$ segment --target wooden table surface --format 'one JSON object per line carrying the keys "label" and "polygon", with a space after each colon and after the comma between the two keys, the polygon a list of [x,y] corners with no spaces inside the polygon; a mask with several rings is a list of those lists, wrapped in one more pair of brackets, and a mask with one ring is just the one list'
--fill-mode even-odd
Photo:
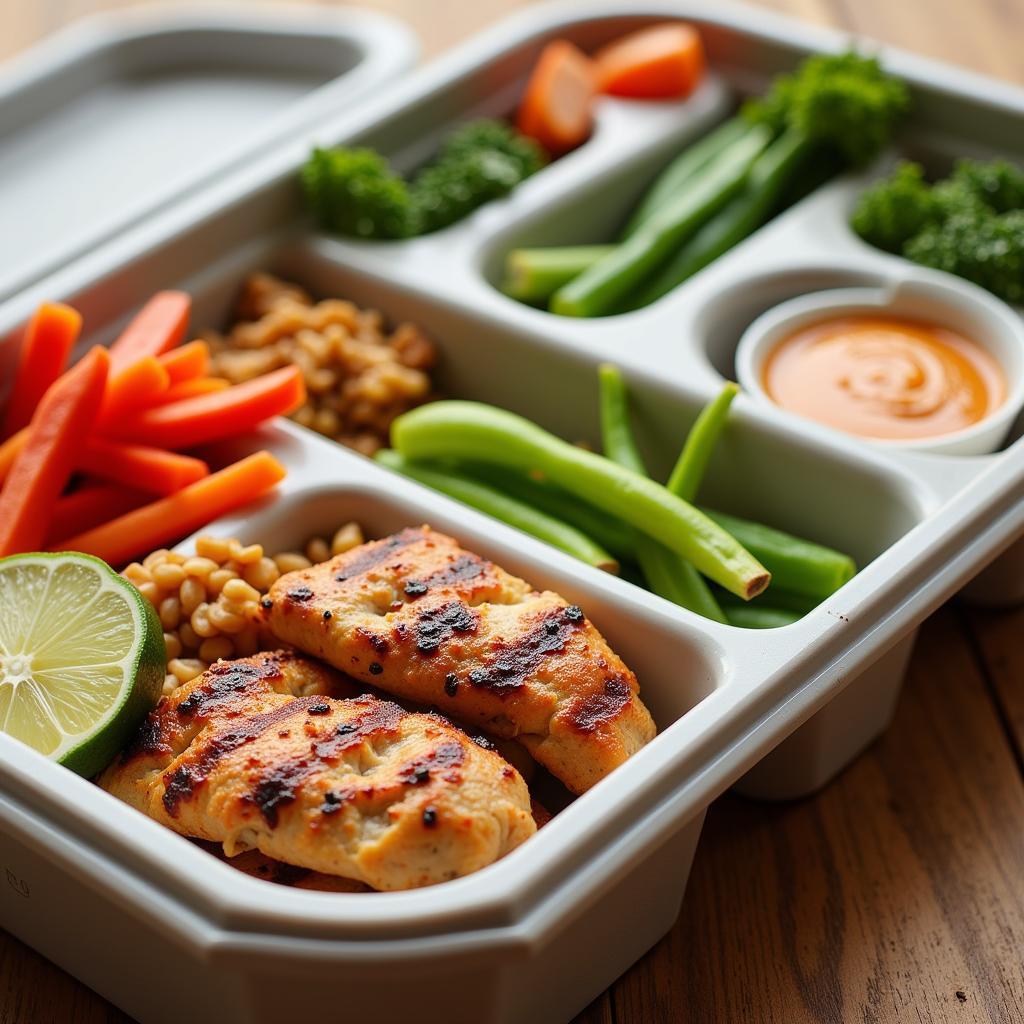
{"label": "wooden table surface", "polygon": [[[980,613],[952,604],[935,615],[922,630],[895,722],[888,734],[820,795],[787,805],[758,803],[727,795],[711,807],[680,917],[669,935],[581,1014],[575,1024],[716,1024],[873,1022],[1024,1022],[1024,622],[1024,610]],[[1014,0],[768,0],[767,6],[1019,82],[1024,80],[1024,3]],[[126,1017],[68,975],[0,932],[0,1024],[124,1024]],[[520,6],[515,0],[357,0],[407,19],[419,34],[429,56]],[[76,16],[117,4],[93,0],[13,1],[0,8],[0,58],[17,51]]]}

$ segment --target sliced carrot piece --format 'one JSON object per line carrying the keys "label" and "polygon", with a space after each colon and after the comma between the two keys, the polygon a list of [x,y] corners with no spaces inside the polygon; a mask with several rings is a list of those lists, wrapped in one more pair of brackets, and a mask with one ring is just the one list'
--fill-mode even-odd
{"label": "sliced carrot piece", "polygon": [[26,327],[22,341],[19,361],[0,435],[0,439],[8,438],[27,425],[44,393],[64,371],[68,358],[81,329],[82,318],[76,310],[64,304],[44,303],[37,310]]}
{"label": "sliced carrot piece", "polygon": [[139,444],[91,438],[77,464],[78,468],[100,478],[159,495],[171,494],[208,475],[210,467],[200,459]]}
{"label": "sliced carrot piece", "polygon": [[[104,479],[117,481],[126,486],[139,488],[154,493],[170,493],[207,474],[209,467],[201,460],[148,446],[118,441],[110,441],[92,435],[85,444],[73,468],[90,472]],[[28,439],[27,427],[0,446],[0,485],[4,481],[16,457]]]}
{"label": "sliced carrot piece", "polygon": [[24,447],[28,438],[29,430],[25,427],[0,444],[0,485],[5,480],[17,456]]}
{"label": "sliced carrot piece", "polygon": [[57,499],[66,485],[97,416],[104,392],[110,361],[107,350],[96,346],[76,365],[49,388],[40,402],[33,417],[24,446],[16,457],[0,493],[0,556],[39,549],[44,541]]}
{"label": "sliced carrot piece", "polygon": [[168,372],[172,386],[183,381],[208,376],[210,361],[210,352],[208,343],[202,340],[194,340],[185,344],[159,355],[159,361]]}
{"label": "sliced carrot piece", "polygon": [[701,37],[696,29],[685,23],[674,22],[655,25],[630,34],[605,46],[594,57],[597,87],[601,92],[624,97],[646,99],[678,98],[688,95],[697,85],[703,73],[705,62]]}
{"label": "sliced carrot piece", "polygon": [[165,546],[269,491],[283,479],[286,470],[269,452],[261,451],[237,462],[177,492],[61,542],[55,549],[81,551],[95,555],[116,566],[124,565],[132,558]]}
{"label": "sliced carrot piece", "polygon": [[116,428],[115,435],[155,447],[178,450],[225,439],[248,431],[274,416],[288,414],[304,403],[306,395],[302,374],[297,366],[287,366],[218,392],[196,396],[145,410],[121,422]]}
{"label": "sliced carrot piece", "polygon": [[171,386],[158,400],[158,404],[166,404],[201,395],[210,394],[226,390],[231,386],[229,381],[222,378],[206,377],[201,377],[190,380],[184,380]]}
{"label": "sliced carrot piece", "polygon": [[566,40],[553,40],[543,50],[527,85],[517,116],[517,128],[523,134],[533,138],[554,155],[565,153],[586,141],[592,131],[592,108],[596,87],[592,61],[576,47]]}
{"label": "sliced carrot piece", "polygon": [[116,484],[93,482],[80,487],[72,493],[61,498],[56,502],[46,539],[47,546],[52,546],[69,537],[100,525],[150,501],[151,497],[142,492]]}
{"label": "sliced carrot piece", "polygon": [[186,293],[178,291],[161,291],[150,298],[110,347],[112,363],[111,372],[116,374],[145,356],[158,356],[180,344],[187,328],[191,305],[191,299]]}
{"label": "sliced carrot piece", "polygon": [[109,430],[120,418],[128,416],[153,403],[164,395],[170,388],[170,376],[168,371],[155,356],[144,356],[110,375],[96,428],[101,431]]}

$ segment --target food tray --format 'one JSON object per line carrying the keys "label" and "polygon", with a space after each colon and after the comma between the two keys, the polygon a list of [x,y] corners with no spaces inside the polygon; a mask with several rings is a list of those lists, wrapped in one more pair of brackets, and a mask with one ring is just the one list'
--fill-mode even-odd
{"label": "food tray", "polygon": [[249,156],[267,151],[280,138],[344,111],[348,102],[410,67],[417,51],[411,35],[399,22],[373,13],[354,10],[192,7],[184,5],[159,11],[125,11],[86,18],[0,68],[0,221],[4,226],[5,247],[0,257],[0,300]]}
{"label": "food tray", "polygon": [[[864,568],[850,583],[797,624],[771,631],[744,631],[701,619],[286,423],[264,431],[250,444],[271,447],[291,470],[281,495],[213,527],[275,547],[354,518],[376,533],[426,521],[514,572],[578,602],[637,674],[661,735],[603,782],[565,808],[529,842],[482,872],[432,889],[373,895],[319,894],[275,887],[238,872],[14,742],[0,736],[0,862],[8,873],[0,907],[4,925],[145,1023],[191,1018],[266,1023],[324,1013],[453,1022],[566,1021],[667,931],[676,916],[707,804],[731,785],[773,799],[808,793],[825,782],[887,726],[918,623],[1024,532],[1024,442],[1014,440],[993,457],[932,456],[874,448],[740,398],[706,482],[706,501],[852,552]],[[299,140],[183,203],[0,308],[0,332],[13,332],[42,296],[74,302],[94,332],[85,342],[109,340],[134,309],[156,288],[183,287],[195,296],[195,325],[223,323],[244,274],[258,268],[424,325],[442,349],[442,391],[504,405],[571,439],[597,439],[596,363],[611,358],[622,367],[637,398],[638,434],[654,471],[664,472],[701,405],[717,391],[742,327],[758,312],[798,292],[922,272],[862,245],[845,227],[845,214],[863,179],[842,179],[806,199],[660,303],[635,313],[586,323],[559,319],[504,299],[491,285],[498,253],[514,241],[589,240],[616,221],[674,151],[724,111],[730,91],[752,89],[811,50],[839,50],[846,37],[740,8],[708,14],[696,3],[648,3],[589,8],[546,6],[511,20],[402,82],[360,112],[314,132],[317,142],[361,142],[413,163],[451,120],[509,110],[544,39],[564,35],[590,47],[656,17],[679,16],[700,24],[716,72],[685,107],[604,105],[594,140],[463,222],[441,233],[402,243],[352,243],[315,234],[300,213],[294,176],[313,139]],[[901,54],[885,53],[886,62],[915,85],[918,111],[906,145],[939,162],[953,152],[1004,150],[1003,140],[1021,136],[1024,92]],[[88,921],[88,936],[67,923]]]}

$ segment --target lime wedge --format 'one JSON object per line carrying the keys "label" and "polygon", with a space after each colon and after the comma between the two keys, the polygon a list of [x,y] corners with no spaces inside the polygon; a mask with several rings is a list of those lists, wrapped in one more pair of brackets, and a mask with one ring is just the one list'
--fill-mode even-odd
{"label": "lime wedge", "polygon": [[161,625],[150,603],[129,583],[98,558],[76,553],[18,555],[0,559],[0,729],[81,775],[92,776],[104,768],[121,749],[160,695],[165,672],[165,650]]}

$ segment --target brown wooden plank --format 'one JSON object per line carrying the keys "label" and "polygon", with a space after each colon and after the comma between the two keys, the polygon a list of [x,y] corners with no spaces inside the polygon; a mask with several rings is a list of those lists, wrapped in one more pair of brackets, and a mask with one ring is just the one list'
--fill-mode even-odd
{"label": "brown wooden plank", "polygon": [[1004,727],[1013,739],[1020,762],[1024,762],[1024,609],[988,610],[972,609],[965,613],[976,644],[976,652],[998,702],[1004,721]]}
{"label": "brown wooden plank", "polygon": [[[407,22],[419,37],[425,54],[433,55],[479,31],[505,15],[544,0],[360,0],[358,6],[393,15]],[[16,53],[73,20],[96,12],[149,5],[155,0],[64,0],[50,3],[42,0],[17,0],[3,5],[0,15],[0,59]],[[287,2],[314,3],[335,6],[330,0],[245,0],[245,6],[278,6]],[[793,0],[798,5],[812,7],[823,0]],[[774,0],[781,4],[787,0]]]}
{"label": "brown wooden plank", "polygon": [[983,1021],[997,1024],[1024,1019],[1024,974],[1020,952],[1024,926],[1024,789],[1013,754],[955,615],[945,609],[926,625],[912,663],[908,685],[889,734],[815,799],[789,804],[757,804],[729,796],[711,809],[680,918],[671,935],[613,988],[618,1022],[773,1022],[799,1024],[826,1021]]}
{"label": "brown wooden plank", "polygon": [[0,1024],[131,1024],[131,1019],[64,972],[5,932],[0,931]]}
{"label": "brown wooden plank", "polygon": [[607,990],[590,1004],[586,1009],[573,1020],[571,1024],[614,1024],[611,994],[611,990]]}
{"label": "brown wooden plank", "polygon": [[853,31],[898,47],[1001,78],[1024,82],[1024,51],[1020,44],[1024,37],[1024,5],[1017,0],[930,0],[920,3],[895,0],[832,0],[838,7],[841,23]]}

